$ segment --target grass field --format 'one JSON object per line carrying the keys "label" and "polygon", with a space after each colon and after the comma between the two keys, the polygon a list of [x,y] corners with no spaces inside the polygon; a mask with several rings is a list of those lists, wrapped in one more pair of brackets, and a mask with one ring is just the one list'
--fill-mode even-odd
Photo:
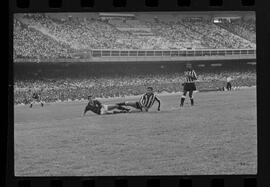
{"label": "grass field", "polygon": [[[85,117],[80,117],[86,102],[73,102],[48,104],[42,108],[37,105],[30,109],[29,106],[15,106],[14,114],[15,162],[15,176],[53,176],[126,175],[193,175],[216,174],[255,174],[257,170],[257,137],[256,102],[256,88],[251,88],[228,92],[201,92],[195,94],[195,106],[191,107],[188,98],[183,109],[179,109],[179,94],[159,96],[162,101],[161,112],[156,112],[156,105],[147,113],[134,112],[127,114],[120,114],[99,116],[89,112]],[[102,99],[103,103],[114,103],[125,99]]]}

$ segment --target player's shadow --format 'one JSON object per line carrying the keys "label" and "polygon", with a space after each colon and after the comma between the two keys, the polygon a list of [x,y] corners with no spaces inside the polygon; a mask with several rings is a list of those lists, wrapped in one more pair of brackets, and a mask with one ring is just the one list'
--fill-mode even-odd
{"label": "player's shadow", "polygon": [[139,113],[144,114],[155,114],[166,113],[170,113],[170,112],[178,110],[178,109],[175,108],[175,109],[168,110],[154,111],[155,110],[146,112],[137,110],[133,110],[127,113],[124,114],[135,114]]}
{"label": "player's shadow", "polygon": [[137,110],[132,110],[128,112],[121,112],[111,113],[107,113],[106,116],[111,115],[128,115],[137,114],[139,113],[143,115],[152,114],[168,113],[170,113],[179,109],[175,108],[174,108],[170,110],[153,111],[148,111],[148,112]]}
{"label": "player's shadow", "polygon": [[144,111],[136,110],[132,110],[128,112],[123,112],[109,113],[105,114],[106,116],[111,115],[126,115],[139,114],[144,115],[151,114],[155,115],[153,114],[160,114],[171,113],[171,112],[179,110],[178,108],[172,108],[169,110],[163,110],[159,111],[155,110],[146,112]]}

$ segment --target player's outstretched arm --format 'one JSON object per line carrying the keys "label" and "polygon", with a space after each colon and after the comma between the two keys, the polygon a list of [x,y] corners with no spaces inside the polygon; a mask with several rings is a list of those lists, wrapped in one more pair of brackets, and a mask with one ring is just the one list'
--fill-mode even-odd
{"label": "player's outstretched arm", "polygon": [[196,72],[193,70],[193,79],[196,80],[198,79],[197,76]]}
{"label": "player's outstretched arm", "polygon": [[158,111],[160,111],[161,102],[159,98],[155,97],[155,101],[159,102],[158,103]]}

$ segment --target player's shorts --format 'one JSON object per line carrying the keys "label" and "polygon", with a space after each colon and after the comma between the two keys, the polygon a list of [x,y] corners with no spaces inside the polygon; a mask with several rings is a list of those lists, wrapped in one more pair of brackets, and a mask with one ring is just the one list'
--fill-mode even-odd
{"label": "player's shorts", "polygon": [[227,82],[226,88],[229,89],[232,87],[231,83],[229,82]]}
{"label": "player's shorts", "polygon": [[184,92],[193,91],[197,90],[196,89],[196,87],[195,83],[184,83],[184,89],[183,87]]}
{"label": "player's shorts", "polygon": [[108,113],[108,105],[102,104],[102,108],[100,110],[100,115],[103,115]]}
{"label": "player's shorts", "polygon": [[36,103],[40,103],[41,102],[41,98],[37,97],[38,98],[34,97],[36,98],[33,97],[31,102]]}
{"label": "player's shorts", "polygon": [[36,96],[31,98],[33,99],[31,100],[39,101],[40,99],[40,97]]}

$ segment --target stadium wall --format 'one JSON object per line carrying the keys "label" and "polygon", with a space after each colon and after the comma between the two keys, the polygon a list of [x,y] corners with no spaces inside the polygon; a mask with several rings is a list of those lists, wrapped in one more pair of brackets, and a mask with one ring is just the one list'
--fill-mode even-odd
{"label": "stadium wall", "polygon": [[[152,61],[145,61],[135,62],[135,61],[127,63],[122,61],[110,63],[104,62],[98,62],[84,63],[80,62],[72,63],[67,62],[63,63],[44,62],[38,63],[31,62],[25,63],[14,63],[14,77],[15,81],[17,80],[32,79],[42,79],[46,78],[50,79],[65,78],[63,79],[72,78],[84,78],[82,79],[93,77],[99,78],[100,77],[128,76],[153,75],[162,75],[167,74],[180,73],[184,71],[185,67],[185,63],[178,61],[157,61],[153,63]],[[197,72],[206,72],[211,71],[211,72],[223,70],[230,71],[256,70],[256,60],[239,59],[241,60],[233,60],[195,61],[184,61],[191,63]]]}

